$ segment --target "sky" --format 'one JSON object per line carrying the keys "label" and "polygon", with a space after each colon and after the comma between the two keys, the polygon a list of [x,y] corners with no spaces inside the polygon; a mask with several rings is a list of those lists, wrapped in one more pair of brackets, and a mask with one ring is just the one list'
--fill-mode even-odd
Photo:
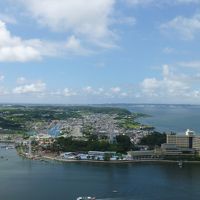
{"label": "sky", "polygon": [[147,103],[200,104],[200,0],[5,0],[0,2],[0,103],[25,103],[70,104],[127,103]]}

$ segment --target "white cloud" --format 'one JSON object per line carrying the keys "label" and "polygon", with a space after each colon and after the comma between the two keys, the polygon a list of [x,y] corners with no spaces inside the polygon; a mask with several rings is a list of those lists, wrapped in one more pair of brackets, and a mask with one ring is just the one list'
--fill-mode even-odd
{"label": "white cloud", "polygon": [[85,87],[81,90],[85,93],[84,94],[88,95],[92,95],[96,94],[96,92],[91,86],[87,86]]}
{"label": "white cloud", "polygon": [[69,37],[67,41],[55,42],[47,41],[43,41],[39,39],[35,39],[23,40],[22,38],[12,35],[8,29],[7,28],[5,23],[1,21],[0,22],[0,62],[24,62],[43,59],[42,58],[45,56],[61,56],[70,54],[87,55],[91,53],[91,51],[86,49],[81,46],[81,42],[74,36]]}
{"label": "white cloud", "polygon": [[105,89],[104,88],[100,88],[94,89],[93,87],[89,86],[88,86],[84,88],[83,89],[84,94],[91,95],[104,95]]}
{"label": "white cloud", "polygon": [[193,68],[200,69],[200,61],[191,61],[189,62],[179,62],[178,65],[182,67]]}
{"label": "white cloud", "polygon": [[6,78],[5,77],[4,75],[0,75],[0,81],[2,81]]}
{"label": "white cloud", "polygon": [[132,93],[133,92],[128,91],[127,88],[120,89],[122,88],[119,87],[103,88],[102,87],[98,88],[94,88],[90,86],[86,86],[88,87],[84,87],[81,92],[77,94],[80,96],[87,96],[88,98],[93,97],[93,98],[112,99],[117,98],[115,99],[125,98],[129,98],[133,96]]}
{"label": "white cloud", "polygon": [[74,96],[81,98],[86,98],[84,97],[91,98],[115,98],[113,97],[119,98],[124,97],[122,98],[129,97],[130,95],[127,91],[123,91],[118,87],[108,88],[106,89],[101,87],[97,88],[93,88],[92,86],[88,86],[81,89],[77,89],[76,91],[69,88],[65,88],[64,90],[58,90],[51,92],[49,92],[50,95],[57,96],[73,97]]}
{"label": "white cloud", "polygon": [[0,61],[17,61],[24,62],[37,59],[36,60],[40,59],[40,55],[38,51],[32,47],[26,46],[13,46],[11,47],[1,47],[0,50]]}
{"label": "white cloud", "polygon": [[17,78],[17,82],[16,80],[17,84],[25,84],[27,81],[28,80],[24,77],[21,77]]}
{"label": "white cloud", "polygon": [[122,92],[120,95],[123,97],[128,97],[128,93],[126,92]]}
{"label": "white cloud", "polygon": [[[4,22],[0,21],[0,61],[19,61],[23,62],[31,60],[40,59],[40,52],[35,48],[31,45],[31,41],[22,40],[20,37],[12,36],[10,32],[8,31]],[[26,43],[30,43],[29,45]]]}
{"label": "white cloud", "polygon": [[198,13],[189,18],[181,16],[179,16],[166,23],[162,24],[160,28],[161,28],[161,30],[168,34],[172,34],[177,36],[177,33],[181,38],[182,39],[186,40],[190,40],[194,39],[197,34],[200,34],[200,14]]}
{"label": "white cloud", "polygon": [[75,36],[71,36],[68,40],[66,46],[66,48],[71,49],[77,51],[75,50],[80,49],[81,45],[80,46],[80,42]]}
{"label": "white cloud", "polygon": [[170,70],[168,65],[163,65],[163,75],[164,79],[167,79],[168,78],[170,74]]}
{"label": "white cloud", "polygon": [[115,0],[56,0],[58,1],[52,0],[16,0],[21,3],[36,20],[41,24],[50,28],[55,31],[67,31],[71,32],[76,35],[80,35],[85,37],[91,41],[96,42],[100,40],[109,39],[114,35],[110,27],[111,18],[115,4]]}
{"label": "white cloud", "polygon": [[71,90],[72,89],[66,88],[65,88],[63,92],[63,95],[67,97],[75,96],[78,94],[76,92]]}
{"label": "white cloud", "polygon": [[104,89],[102,88],[98,88],[98,93],[100,94],[104,92]]}
{"label": "white cloud", "polygon": [[156,96],[157,94],[156,95],[156,90],[159,86],[159,84],[160,84],[158,80],[154,78],[147,78],[145,79],[144,79],[141,85],[142,87],[142,89],[145,95],[146,94],[152,96]]}
{"label": "white cloud", "polygon": [[28,84],[20,86],[17,87],[13,89],[13,93],[16,94],[21,94],[36,93],[43,93],[46,89],[46,85],[45,83],[41,81],[37,81],[36,83]]}
{"label": "white cloud", "polygon": [[192,85],[194,77],[184,75],[180,74],[178,75],[174,75],[170,70],[168,65],[164,65],[162,75],[163,73],[163,79],[149,78],[144,79],[142,83],[141,84],[142,91],[145,96],[153,97],[157,97],[158,99],[165,98],[171,98],[178,97],[180,101],[181,99],[181,98],[190,96],[191,94],[191,100],[194,93],[193,85]]}
{"label": "white cloud", "polygon": [[17,22],[15,18],[7,14],[0,13],[0,20],[5,22],[6,23],[12,24],[16,24]]}
{"label": "white cloud", "polygon": [[79,94],[81,97],[81,95],[85,95],[89,97],[90,96],[97,96],[103,98],[114,98],[114,97],[118,98],[123,97],[127,97],[131,95],[126,91],[121,91],[123,90],[119,87],[114,87],[108,88],[106,89],[101,87],[99,88],[94,88],[90,86],[87,86],[86,88],[85,86]]}
{"label": "white cloud", "polygon": [[121,88],[119,87],[113,87],[112,89],[111,87],[111,92],[114,94],[116,94],[120,92],[121,90]]}
{"label": "white cloud", "polygon": [[70,53],[80,55],[87,55],[91,53],[92,53],[92,51],[85,48],[83,48],[82,44],[81,46],[81,41],[75,36],[73,35],[69,37],[65,45],[65,48],[68,53]]}

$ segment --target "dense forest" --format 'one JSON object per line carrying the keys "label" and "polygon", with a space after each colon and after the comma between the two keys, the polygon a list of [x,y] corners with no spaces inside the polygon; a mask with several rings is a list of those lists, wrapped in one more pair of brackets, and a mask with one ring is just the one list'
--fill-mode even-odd
{"label": "dense forest", "polygon": [[53,145],[49,148],[52,148],[49,150],[56,152],[62,151],[63,152],[78,152],[97,151],[114,151],[120,153],[125,153],[130,150],[134,150],[134,146],[131,142],[129,137],[127,136],[120,135],[116,137],[116,142],[112,144],[111,144],[107,141],[102,140],[102,141],[96,140],[98,139],[92,139],[92,138],[87,141],[79,140],[74,140],[71,138],[62,138],[64,137],[57,138]]}

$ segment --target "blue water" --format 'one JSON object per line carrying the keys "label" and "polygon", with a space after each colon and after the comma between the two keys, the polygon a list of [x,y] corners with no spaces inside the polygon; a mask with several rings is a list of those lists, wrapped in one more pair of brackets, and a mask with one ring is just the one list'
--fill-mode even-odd
{"label": "blue water", "polygon": [[[15,150],[4,150],[0,149],[0,156],[4,155],[4,159],[0,159],[0,199],[5,200],[74,200],[77,196],[88,195],[96,196],[99,199],[128,200],[195,200],[199,200],[200,194],[200,165],[196,164],[185,164],[181,169],[175,164],[121,164],[117,165],[105,164],[93,164],[67,163],[63,164],[54,162],[46,163],[39,161],[24,160],[16,155]],[[117,193],[113,193],[113,190],[117,190]]]}
{"label": "blue water", "polygon": [[133,104],[131,105],[116,105],[117,107],[121,107],[126,108],[131,111],[133,112],[137,112],[144,113],[150,115],[151,115],[151,117],[138,119],[138,121],[144,124],[146,124],[154,126],[158,131],[165,132],[169,132],[173,131],[174,132],[181,133],[185,132],[188,128],[195,131],[198,135],[200,132],[200,106],[198,105],[141,105]]}

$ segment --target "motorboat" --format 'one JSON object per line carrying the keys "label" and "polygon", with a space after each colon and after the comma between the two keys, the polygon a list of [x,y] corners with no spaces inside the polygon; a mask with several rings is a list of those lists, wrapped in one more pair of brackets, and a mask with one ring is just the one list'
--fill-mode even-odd
{"label": "motorboat", "polygon": [[87,196],[89,197],[78,197],[77,200],[96,200],[96,198],[94,197]]}
{"label": "motorboat", "polygon": [[178,163],[179,168],[182,168],[183,167],[183,163],[184,162],[180,161]]}

